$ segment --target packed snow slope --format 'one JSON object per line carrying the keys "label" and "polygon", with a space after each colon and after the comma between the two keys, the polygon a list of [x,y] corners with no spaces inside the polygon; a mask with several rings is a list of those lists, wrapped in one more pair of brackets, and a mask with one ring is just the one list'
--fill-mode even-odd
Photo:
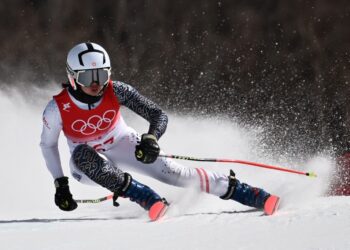
{"label": "packed snow slope", "polygon": [[[155,189],[172,203],[170,210],[162,221],[151,223],[141,208],[127,200],[122,200],[119,208],[113,207],[110,201],[97,204],[80,205],[75,211],[67,213],[59,210],[54,204],[54,187],[52,178],[47,170],[39,148],[42,112],[47,102],[59,89],[52,87],[44,90],[32,88],[0,91],[1,123],[0,135],[1,155],[2,159],[0,181],[1,185],[0,194],[1,199],[0,214],[0,249],[6,250],[15,249],[37,250],[42,249],[82,249],[86,250],[111,249],[241,249],[249,250],[262,249],[270,250],[275,249],[293,250],[297,249],[340,250],[350,249],[350,197],[327,197],[323,195],[328,183],[334,164],[331,157],[325,153],[313,156],[301,161],[306,157],[290,156],[284,152],[279,155],[268,155],[258,146],[262,143],[259,139],[260,129],[241,127],[233,121],[224,120],[217,117],[209,119],[170,114],[169,128],[160,141],[160,146],[168,153],[201,157],[215,157],[241,159],[286,167],[304,171],[316,171],[318,178],[311,178],[292,174],[235,164],[226,164],[200,163],[206,169],[226,173],[233,169],[239,179],[252,185],[261,187],[282,197],[281,209],[273,216],[263,216],[261,212],[239,204],[233,201],[224,201],[215,197],[169,186],[146,177],[132,174]],[[71,190],[75,198],[96,198],[109,194],[108,190],[98,187],[85,186],[70,178]],[[127,110],[123,110],[127,122],[141,133],[147,130],[148,123]],[[62,162],[65,172],[69,177],[68,164],[69,155],[65,139],[61,136],[60,145]],[[189,166],[200,166],[195,162],[183,162]]]}

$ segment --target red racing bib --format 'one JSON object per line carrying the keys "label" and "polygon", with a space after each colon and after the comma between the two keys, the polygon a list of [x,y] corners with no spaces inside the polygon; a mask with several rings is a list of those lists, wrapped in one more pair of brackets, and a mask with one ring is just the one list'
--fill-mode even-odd
{"label": "red racing bib", "polygon": [[62,120],[63,131],[66,137],[76,142],[81,142],[81,143],[99,139],[104,135],[114,129],[120,116],[120,105],[117,98],[114,93],[112,82],[109,82],[104,94],[102,101],[97,108],[90,110],[84,110],[78,107],[72,100],[68,93],[67,89],[62,90],[61,93],[53,97],[58,105]]}

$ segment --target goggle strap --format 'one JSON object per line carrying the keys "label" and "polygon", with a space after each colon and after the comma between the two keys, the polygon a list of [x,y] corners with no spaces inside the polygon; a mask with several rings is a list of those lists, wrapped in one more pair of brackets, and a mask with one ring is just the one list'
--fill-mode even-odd
{"label": "goggle strap", "polygon": [[74,77],[73,78],[71,74],[68,74],[68,78],[70,83],[74,90],[78,89],[77,88],[76,83]]}

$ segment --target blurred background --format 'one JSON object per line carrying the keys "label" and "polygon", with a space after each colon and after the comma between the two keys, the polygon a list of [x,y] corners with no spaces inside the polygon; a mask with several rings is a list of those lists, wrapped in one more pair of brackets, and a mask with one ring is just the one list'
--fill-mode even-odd
{"label": "blurred background", "polygon": [[78,43],[88,41],[99,43],[108,51],[112,60],[113,78],[130,84],[168,111],[205,116],[222,115],[239,123],[260,127],[265,131],[264,144],[304,155],[330,149],[339,156],[349,149],[350,110],[349,106],[350,54],[350,5],[347,1],[309,0],[224,0],[220,1],[206,0],[178,1],[162,0],[126,0],[86,1],[36,0],[29,1],[2,0],[0,4],[0,49],[0,88],[4,89],[10,86],[28,84],[41,86],[66,82],[65,61],[68,50]]}

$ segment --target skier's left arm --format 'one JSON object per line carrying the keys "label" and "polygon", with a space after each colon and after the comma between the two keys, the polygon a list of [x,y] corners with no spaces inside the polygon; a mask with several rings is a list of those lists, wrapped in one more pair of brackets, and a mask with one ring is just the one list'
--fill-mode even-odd
{"label": "skier's left arm", "polygon": [[131,110],[138,114],[148,121],[150,124],[148,134],[154,135],[157,140],[163,135],[166,130],[168,121],[168,117],[162,109],[155,103],[149,99],[139,93],[136,89],[129,85],[121,82],[114,82],[114,91],[121,105],[123,105],[127,107]]}
{"label": "skier's left arm", "polygon": [[147,120],[150,124],[149,128],[148,133],[142,135],[140,143],[136,147],[135,153],[135,157],[140,161],[144,163],[153,163],[157,158],[160,152],[160,149],[158,144],[158,140],[164,133],[166,129],[168,121],[168,118],[164,111],[156,104],[154,102],[140,94],[136,89],[124,83],[120,82],[114,82],[114,91],[121,105],[123,105],[127,107]]}

